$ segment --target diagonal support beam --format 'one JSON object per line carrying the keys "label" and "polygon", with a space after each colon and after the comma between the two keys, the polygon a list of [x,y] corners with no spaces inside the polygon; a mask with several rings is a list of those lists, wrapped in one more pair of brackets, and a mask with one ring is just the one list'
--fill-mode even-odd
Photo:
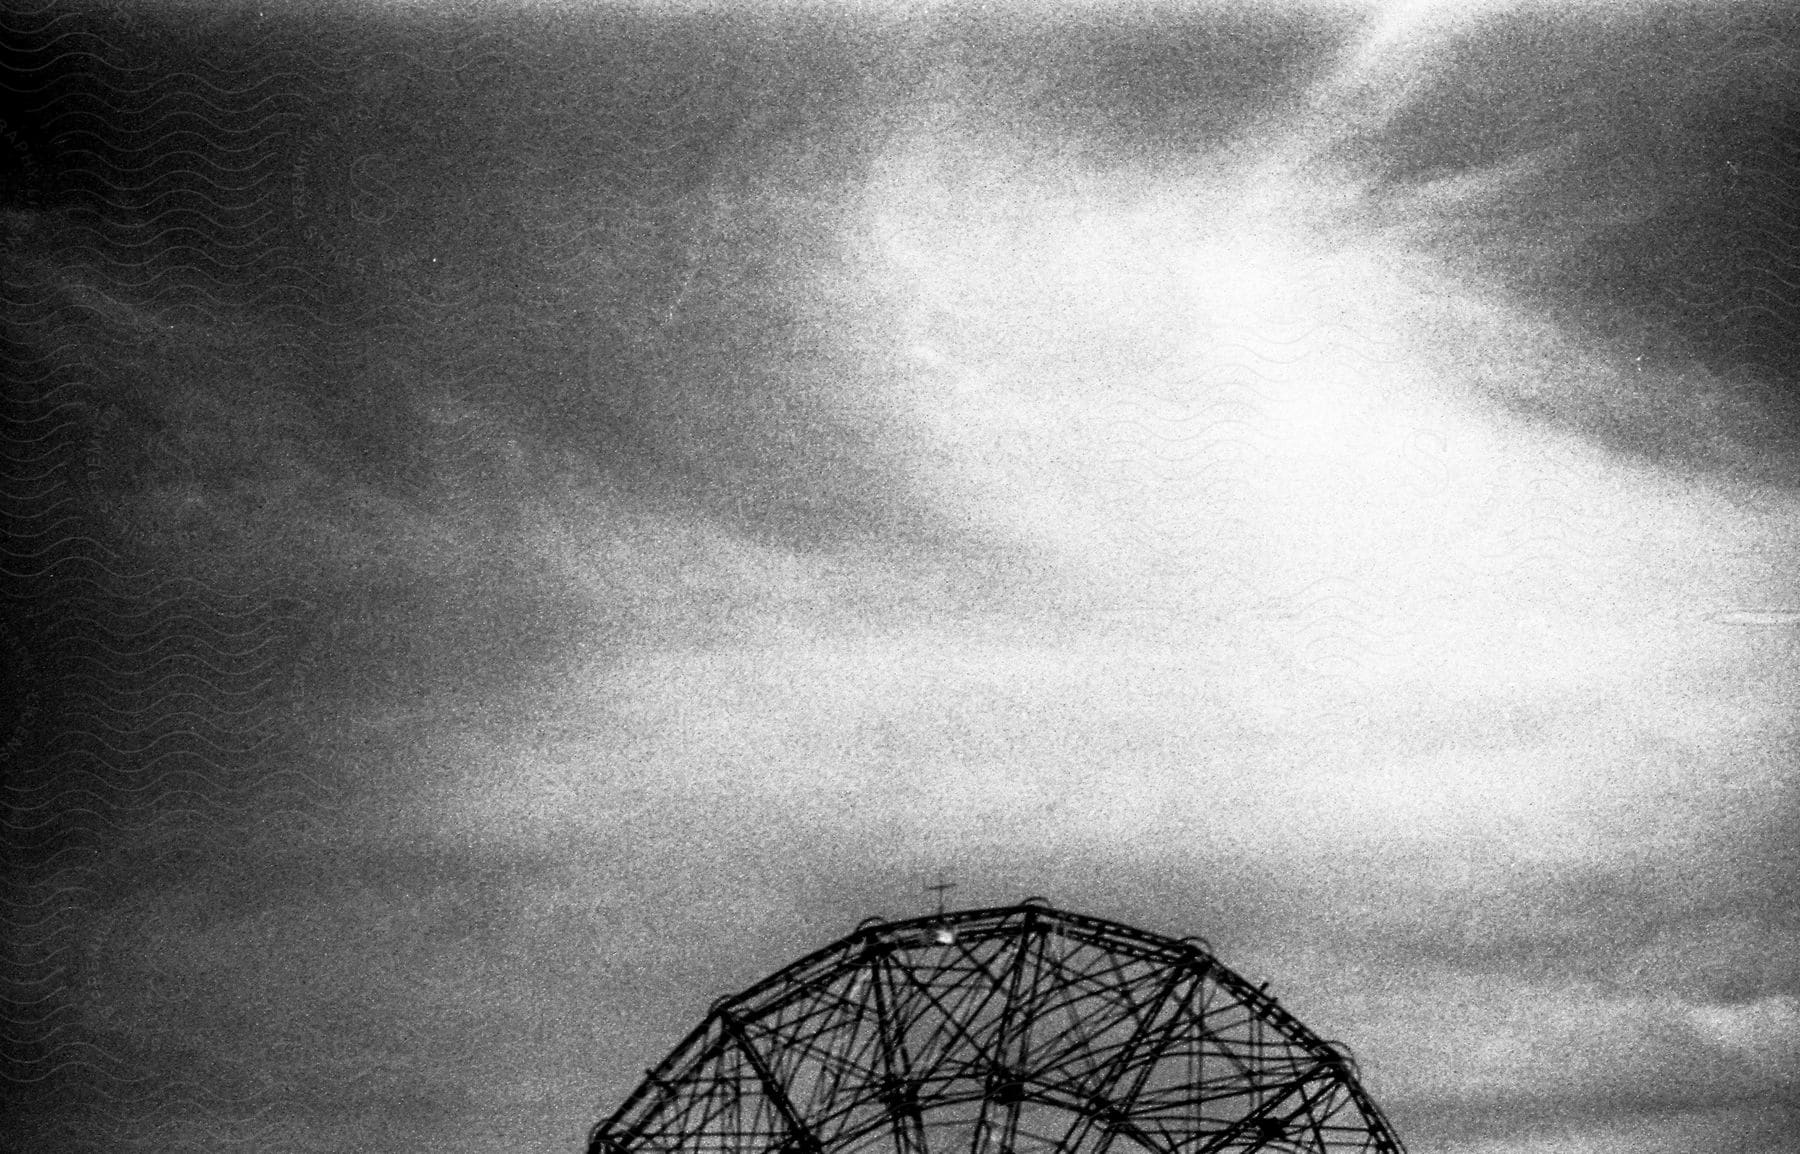
{"label": "diagonal support beam", "polygon": [[[1195,1149],[1191,1154],[1212,1154],[1229,1146],[1248,1131],[1265,1119],[1274,1116],[1278,1107],[1293,1100],[1298,1092],[1302,1109],[1312,1100],[1306,1092],[1310,1080],[1322,1073],[1335,1074],[1336,1070],[1332,1064],[1322,1062],[1300,1073],[1282,1092],[1273,1095]],[[1328,1081],[1323,1084],[1323,1091],[1327,1093],[1336,1085],[1336,1081]]]}
{"label": "diagonal support beam", "polygon": [[[1108,1154],[1115,1133],[1135,1130],[1124,1113],[1135,1100],[1155,1061],[1182,1024],[1186,1008],[1198,994],[1206,975],[1204,969],[1199,971],[1177,970],[1163,983],[1130,1038],[1100,1070],[1089,1096],[1100,1101],[1113,1101],[1118,1084],[1135,1065],[1138,1072],[1131,1089],[1123,1096],[1117,1117],[1108,1120],[1097,1154]],[[1097,1120],[1092,1111],[1084,1111],[1065,1131],[1061,1148],[1074,1151],[1086,1140]],[[1180,995],[1175,1014],[1158,1028],[1157,1021],[1179,990]],[[1153,1144],[1138,1138],[1141,1143],[1154,1148]]]}
{"label": "diagonal support beam", "polygon": [[772,1102],[789,1132],[793,1146],[807,1154],[822,1154],[822,1145],[802,1119],[788,1095],[750,1039],[741,1022],[729,1012],[720,1012],[718,1016],[724,1030],[744,1055],[761,1082],[765,1096]]}
{"label": "diagonal support beam", "polygon": [[893,1119],[892,1132],[896,1154],[926,1154],[928,1149],[917,1099],[917,1087],[906,1037],[908,1024],[898,1019],[891,992],[887,989],[886,961],[883,955],[871,950],[865,955],[874,999],[874,1009],[882,1053],[884,1089],[887,1094],[899,1096],[898,1100],[890,1098],[886,1105]]}
{"label": "diagonal support beam", "polygon": [[[1033,953],[1041,949],[1035,909],[1027,907],[1016,943],[1014,956],[1005,975],[1005,991],[991,1053],[983,1056],[988,1069],[983,1079],[990,1082],[997,1072],[1010,1079],[1019,1078],[1018,1062],[1013,1052],[1016,1032],[1023,1038],[1023,1031],[1014,1027],[1021,1010],[1021,988]],[[995,1125],[992,1115],[994,1087],[990,1085],[980,1102],[969,1154],[985,1154]],[[1014,1098],[999,1104],[1002,1111],[996,1154],[1012,1154],[1020,1102]]]}

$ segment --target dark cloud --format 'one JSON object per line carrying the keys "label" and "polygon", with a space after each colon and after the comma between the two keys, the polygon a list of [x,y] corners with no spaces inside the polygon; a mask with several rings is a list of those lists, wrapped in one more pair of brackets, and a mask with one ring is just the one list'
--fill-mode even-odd
{"label": "dark cloud", "polygon": [[1793,275],[1791,134],[1795,67],[1792,20],[1780,7],[1756,4],[1605,6],[1557,11],[1541,4],[1496,5],[1467,22],[1422,20],[1368,51],[1366,60],[1327,87],[1321,115],[1340,121],[1324,154],[1368,175],[1367,211],[1475,281],[1495,284],[1582,339],[1612,349],[1619,382],[1602,391],[1574,382],[1546,394],[1505,398],[1528,414],[1568,426],[1641,458],[1781,482],[1792,479],[1797,406],[1791,300]]}

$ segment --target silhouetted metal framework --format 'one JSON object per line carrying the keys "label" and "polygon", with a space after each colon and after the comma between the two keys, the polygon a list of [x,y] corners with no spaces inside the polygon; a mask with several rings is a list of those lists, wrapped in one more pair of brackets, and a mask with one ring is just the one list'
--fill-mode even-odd
{"label": "silhouetted metal framework", "polygon": [[1403,1154],[1401,1145],[1359,1083],[1348,1051],[1313,1034],[1262,991],[1224,966],[1197,939],[1173,940],[1107,921],[1055,910],[1032,901],[1022,905],[871,924],[715,1005],[707,1017],[591,1135],[588,1154],[1220,1154],[1249,1151]]}

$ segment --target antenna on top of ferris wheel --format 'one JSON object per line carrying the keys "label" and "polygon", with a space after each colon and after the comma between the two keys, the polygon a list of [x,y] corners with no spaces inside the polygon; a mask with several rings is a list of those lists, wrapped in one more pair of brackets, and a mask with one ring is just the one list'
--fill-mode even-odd
{"label": "antenna on top of ferris wheel", "polygon": [[925,889],[935,892],[937,896],[937,915],[941,917],[945,914],[945,895],[947,891],[952,890],[956,887],[955,883],[941,880],[935,884],[927,885]]}

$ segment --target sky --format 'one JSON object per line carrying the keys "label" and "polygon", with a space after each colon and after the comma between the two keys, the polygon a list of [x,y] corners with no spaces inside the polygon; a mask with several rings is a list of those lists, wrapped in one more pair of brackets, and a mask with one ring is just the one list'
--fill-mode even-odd
{"label": "sky", "polygon": [[10,7],[0,195],[6,360],[5,730],[7,1139],[20,1150],[573,1151],[712,1003],[876,917],[925,915],[941,878],[958,908],[1025,899],[1207,942],[1316,1031],[1353,1047],[1367,1086],[1413,1154],[1790,1152],[1800,1131],[1800,322],[1794,126],[1800,28],[1781,5],[1715,2],[849,4],[206,3]]}

